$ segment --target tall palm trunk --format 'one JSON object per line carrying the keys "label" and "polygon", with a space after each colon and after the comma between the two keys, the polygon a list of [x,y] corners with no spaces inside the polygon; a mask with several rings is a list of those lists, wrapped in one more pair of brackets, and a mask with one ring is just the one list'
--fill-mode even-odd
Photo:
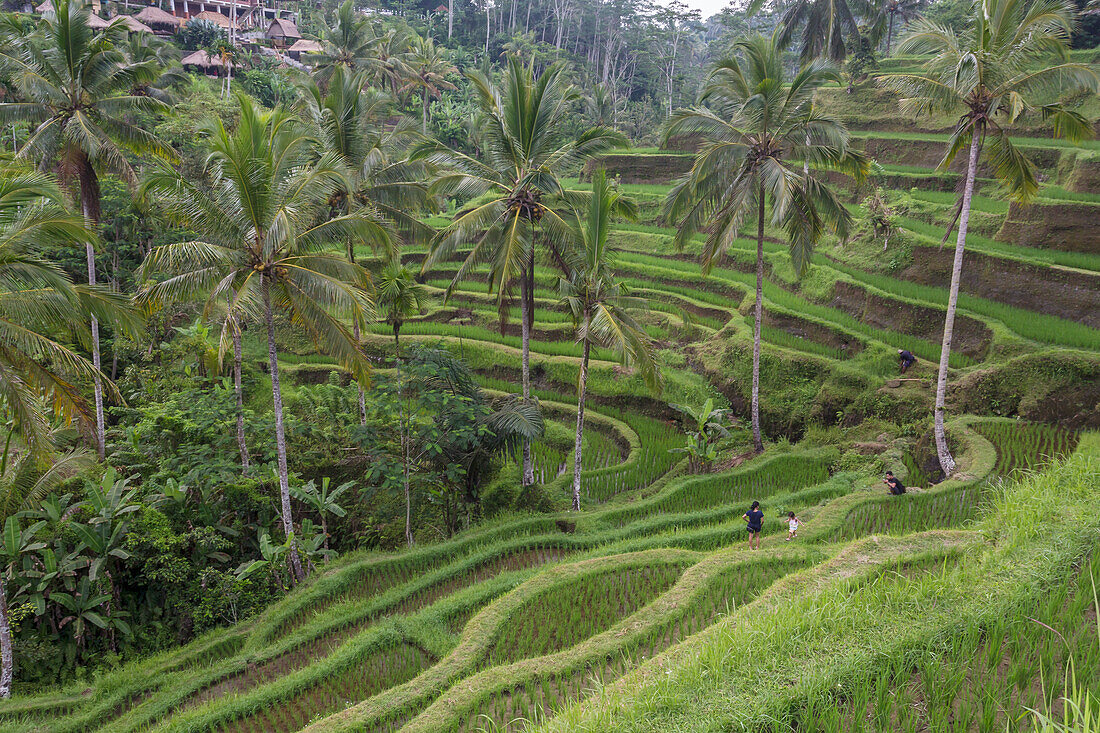
{"label": "tall palm trunk", "polygon": [[[525,270],[520,273],[521,289],[521,322],[522,348],[521,352],[522,372],[522,396],[525,402],[530,399],[530,337],[532,318],[531,307],[533,303],[533,293],[534,255],[532,247]],[[523,471],[522,486],[533,485],[535,481],[532,455],[530,441],[524,440],[522,449],[523,455]]]}
{"label": "tall palm trunk", "polygon": [[422,134],[427,135],[428,110],[428,89],[425,87],[422,91]]}
{"label": "tall palm trunk", "polygon": [[[362,385],[357,380],[358,403],[360,422],[362,426],[366,426],[366,416],[365,395]],[[358,319],[353,319],[353,334],[357,348],[362,348],[361,337],[361,333]],[[354,246],[350,238],[347,242],[347,256],[350,263],[355,264],[354,251]]]}
{"label": "tall palm trunk", "polygon": [[764,451],[760,425],[759,406],[761,338],[761,329],[763,317],[763,292],[764,262],[763,255],[765,203],[763,182],[761,181],[758,188],[758,221],[756,265],[755,321],[754,325],[751,400],[751,426],[755,451],[759,453]]}
{"label": "tall palm trunk", "polygon": [[11,689],[13,678],[13,653],[11,633],[8,617],[8,610],[4,578],[0,577],[0,698],[9,698],[11,694]]}
{"label": "tall palm trunk", "polygon": [[890,53],[892,44],[894,17],[894,13],[888,11],[888,31],[886,45],[886,56],[888,57]]}
{"label": "tall palm trunk", "polygon": [[973,133],[960,214],[949,295],[945,318],[939,365],[934,416],[934,434],[937,452],[941,468],[947,477],[954,472],[956,465],[948,446],[945,433],[944,416],[949,359],[953,334],[953,328],[961,277],[968,224],[977,166],[981,145],[980,130],[975,129]]}
{"label": "tall palm trunk", "polygon": [[[100,460],[104,460],[106,451],[103,386],[102,382],[99,325],[98,320],[93,314],[90,319],[93,364],[95,369],[94,390],[97,453]],[[99,187],[95,172],[86,156],[82,156],[79,166],[79,177],[82,212],[86,224],[91,230],[99,221]],[[95,251],[92,242],[86,242],[86,259],[89,285],[96,285]]]}
{"label": "tall palm trunk", "polygon": [[234,354],[233,376],[236,406],[236,425],[237,439],[241,460],[243,475],[247,476],[250,469],[250,459],[245,436],[243,412],[242,367],[242,348],[240,331],[234,318],[232,327]]}
{"label": "tall palm trunk", "polygon": [[579,378],[578,395],[577,423],[575,441],[575,453],[573,483],[573,498],[572,509],[577,512],[580,508],[581,475],[582,457],[582,445],[584,426],[584,419],[590,351],[591,342],[587,337],[587,332],[590,322],[590,317],[586,312],[585,317],[585,331],[586,337],[584,343],[582,361]]}
{"label": "tall palm trunk", "polygon": [[[275,416],[277,459],[282,520],[285,536],[289,538],[293,533],[292,513],[290,498],[284,419],[276,341],[270,293],[270,284],[265,275],[263,286],[263,293],[268,343],[270,375],[272,383],[273,405]],[[297,583],[305,578],[300,559],[297,541],[292,539],[288,560],[292,576]]]}
{"label": "tall palm trunk", "polygon": [[395,353],[398,382],[399,430],[403,464],[403,484],[406,507],[405,530],[405,535],[408,547],[413,547],[414,541],[411,525],[411,499],[410,476],[410,441],[406,430],[401,367],[401,359],[399,337],[400,324],[395,322],[393,326],[395,345]]}

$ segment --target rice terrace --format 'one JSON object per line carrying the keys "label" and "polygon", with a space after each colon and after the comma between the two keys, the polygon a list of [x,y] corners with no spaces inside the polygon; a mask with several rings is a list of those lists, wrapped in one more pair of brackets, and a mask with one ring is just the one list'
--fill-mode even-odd
{"label": "rice terrace", "polygon": [[1096,733],[1100,726],[1100,9],[1095,0],[510,0],[136,0],[8,2],[0,13],[0,571],[0,733],[729,733]]}

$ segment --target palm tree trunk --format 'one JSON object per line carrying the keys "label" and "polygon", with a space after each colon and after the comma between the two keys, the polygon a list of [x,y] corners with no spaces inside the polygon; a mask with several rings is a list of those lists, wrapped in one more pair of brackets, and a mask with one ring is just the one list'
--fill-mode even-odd
{"label": "palm tree trunk", "polygon": [[[365,394],[362,385],[357,382],[358,398],[358,405],[360,421],[360,425],[366,425],[366,417]],[[353,335],[358,346],[361,340],[361,332],[357,318],[353,323]]]}
{"label": "palm tree trunk", "polygon": [[[290,498],[284,418],[276,343],[269,281],[265,278],[263,285],[263,293],[268,342],[270,375],[272,383],[273,402],[275,417],[277,460],[280,494],[280,503],[284,533],[287,538],[293,535],[293,527]],[[293,580],[299,582],[305,578],[298,551],[297,541],[293,539],[288,556],[288,562]]]}
{"label": "palm tree trunk", "polygon": [[762,293],[763,289],[764,264],[763,253],[765,204],[763,182],[760,182],[758,189],[758,221],[756,265],[755,321],[754,325],[751,400],[751,424],[754,448],[758,454],[764,451],[760,426],[759,403],[761,336],[761,329],[763,317]]}
{"label": "palm tree trunk", "polygon": [[[358,400],[358,404],[360,420],[360,424],[366,426],[366,417],[365,396],[363,388],[361,384],[357,382]],[[353,319],[353,333],[357,348],[361,348],[361,332],[358,319]],[[347,258],[353,264],[355,264],[354,249],[354,245],[351,239],[348,239],[346,244]]]}
{"label": "palm tree trunk", "polygon": [[10,698],[13,678],[13,653],[11,633],[8,617],[8,609],[4,579],[0,577],[0,698]]}
{"label": "palm tree trunk", "polygon": [[402,382],[399,334],[400,324],[394,323],[393,328],[395,343],[395,353],[398,382],[399,427],[403,466],[403,484],[406,507],[405,530],[405,535],[408,547],[413,547],[414,541],[411,526],[411,499],[410,476],[410,443],[406,428],[404,406],[402,396]]}
{"label": "palm tree trunk", "polygon": [[[527,266],[521,274],[521,325],[522,347],[521,351],[522,371],[522,396],[525,402],[530,399],[530,328],[532,320],[529,310],[532,300],[530,291],[534,265],[532,249]],[[534,473],[530,442],[524,439],[522,450],[523,456],[523,467],[522,486],[528,486],[534,484]]]}
{"label": "palm tree trunk", "polygon": [[237,415],[236,416],[236,424],[237,440],[241,459],[243,475],[247,476],[250,469],[250,459],[245,436],[243,412],[242,367],[242,348],[240,330],[234,320],[233,325],[233,339],[234,353],[233,376]]}
{"label": "palm tree trunk", "polygon": [[427,131],[428,111],[428,91],[425,87],[422,92],[422,134],[426,135]]}
{"label": "palm tree trunk", "polygon": [[888,57],[891,51],[893,30],[894,17],[894,13],[889,13],[888,22],[888,31],[886,45],[886,56]]}
{"label": "palm tree trunk", "polygon": [[[590,350],[591,342],[586,338],[584,344],[581,368],[579,378],[577,418],[573,483],[573,499],[572,508],[575,512],[580,510],[581,472],[582,460],[582,445],[584,426],[584,418]],[[585,320],[586,334],[590,318],[586,315]]]}
{"label": "palm tree trunk", "polygon": [[448,0],[448,39],[451,39],[453,32],[453,28],[454,6],[453,4],[454,0]]}
{"label": "palm tree trunk", "polygon": [[[101,372],[101,363],[99,329],[99,321],[93,314],[90,319],[93,364],[95,369],[94,388],[94,396],[96,420],[96,446],[99,460],[105,460],[105,429],[103,388]],[[94,227],[98,221],[99,208],[98,199],[98,182],[90,162],[85,156],[80,165],[80,191],[82,210],[86,225],[90,228]],[[92,242],[86,242],[86,254],[88,281],[89,285],[96,285],[95,251]]]}
{"label": "palm tree trunk", "polygon": [[956,464],[950,452],[945,435],[944,416],[949,359],[953,334],[953,328],[961,277],[967,231],[977,165],[981,146],[980,130],[975,129],[973,133],[961,208],[948,302],[945,318],[939,365],[934,416],[934,433],[937,452],[941,468],[946,476],[950,476],[956,468]]}

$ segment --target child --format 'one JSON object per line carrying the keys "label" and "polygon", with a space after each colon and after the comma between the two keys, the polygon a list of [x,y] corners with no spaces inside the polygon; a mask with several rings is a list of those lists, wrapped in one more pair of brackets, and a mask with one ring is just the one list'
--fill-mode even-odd
{"label": "child", "polygon": [[760,508],[760,503],[753,500],[750,510],[744,514],[742,518],[746,520],[749,539],[749,545],[751,550],[759,549],[760,535],[762,528],[762,522],[764,515]]}
{"label": "child", "polygon": [[796,538],[798,528],[806,523],[798,518],[792,510],[788,514],[789,533],[788,534],[787,541],[789,541]]}

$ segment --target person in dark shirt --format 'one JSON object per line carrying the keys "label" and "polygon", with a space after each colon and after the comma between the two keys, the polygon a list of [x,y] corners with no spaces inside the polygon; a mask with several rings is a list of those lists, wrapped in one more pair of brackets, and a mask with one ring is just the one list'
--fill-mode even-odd
{"label": "person in dark shirt", "polygon": [[903,374],[916,362],[916,358],[909,350],[899,349],[898,351],[900,372]]}
{"label": "person in dark shirt", "polygon": [[895,495],[901,495],[906,493],[906,488],[902,482],[898,479],[888,470],[883,481],[888,487],[890,494]]}
{"label": "person in dark shirt", "polygon": [[746,520],[750,549],[754,550],[759,549],[760,535],[762,528],[762,522],[764,515],[760,509],[760,505],[758,501],[753,501],[750,510],[744,514],[742,518]]}

